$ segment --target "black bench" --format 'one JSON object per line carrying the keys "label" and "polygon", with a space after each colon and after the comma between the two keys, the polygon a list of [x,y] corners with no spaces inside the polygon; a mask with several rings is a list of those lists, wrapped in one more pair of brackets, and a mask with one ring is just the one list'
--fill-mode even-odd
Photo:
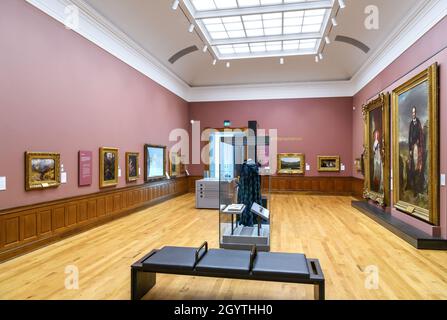
{"label": "black bench", "polygon": [[200,248],[178,247],[165,247],[159,250],[153,250],[131,266],[131,300],[139,300],[156,284],[156,273],[226,278],[307,284],[314,285],[314,297],[318,300],[325,300],[325,279],[318,260],[314,259],[307,259],[304,254],[257,252],[256,246],[250,251],[218,249],[209,249],[206,241]]}

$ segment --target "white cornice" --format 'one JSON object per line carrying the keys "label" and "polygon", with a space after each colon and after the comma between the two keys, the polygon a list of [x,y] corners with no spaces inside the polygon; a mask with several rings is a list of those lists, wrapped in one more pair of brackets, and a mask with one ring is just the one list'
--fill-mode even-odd
{"label": "white cornice", "polygon": [[60,22],[64,24],[66,17],[65,10],[68,5],[76,5],[79,9],[79,28],[72,30],[94,43],[114,56],[180,97],[187,100],[189,85],[167,68],[153,56],[135,42],[128,36],[99,14],[98,12],[81,0],[26,0],[26,1]]}
{"label": "white cornice", "polygon": [[191,102],[218,101],[253,100],[285,99],[304,98],[342,97],[348,97],[352,96],[352,87],[350,81],[329,81],[327,82],[288,83],[276,84],[242,85],[228,86],[200,87],[194,87],[190,89],[188,99]]}
{"label": "white cornice", "polygon": [[419,3],[394,31],[379,49],[375,51],[350,81],[309,82],[273,84],[191,87],[166,67],[153,56],[82,0],[25,0],[60,22],[65,23],[65,8],[70,5],[76,5],[80,12],[80,24],[78,29],[73,30],[140,72],[188,102],[211,101],[278,99],[336,97],[353,96],[397,58],[444,17],[447,13],[447,0],[429,0]]}
{"label": "white cornice", "polygon": [[401,23],[389,36],[383,43],[381,47],[373,53],[354,76],[351,80],[354,94],[358,92],[394,61],[442,19],[447,15],[447,0],[429,0],[419,2]]}

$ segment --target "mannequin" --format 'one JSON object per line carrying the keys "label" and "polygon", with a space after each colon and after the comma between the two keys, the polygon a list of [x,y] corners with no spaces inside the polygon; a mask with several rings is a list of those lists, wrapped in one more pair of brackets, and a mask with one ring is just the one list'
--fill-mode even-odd
{"label": "mannequin", "polygon": [[251,159],[246,160],[241,168],[240,174],[238,196],[238,203],[245,204],[246,207],[240,218],[240,222],[242,225],[252,227],[254,224],[254,217],[250,210],[253,204],[253,203],[262,204],[261,199],[261,178],[259,174],[259,168],[257,164]]}

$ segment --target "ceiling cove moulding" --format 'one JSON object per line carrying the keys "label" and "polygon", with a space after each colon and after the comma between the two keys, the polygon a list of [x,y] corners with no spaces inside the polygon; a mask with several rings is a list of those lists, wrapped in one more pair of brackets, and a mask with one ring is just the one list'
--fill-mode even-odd
{"label": "ceiling cove moulding", "polygon": [[80,27],[73,31],[79,34],[180,97],[189,102],[243,100],[278,99],[336,97],[353,96],[434,26],[447,14],[447,0],[429,0],[425,3],[421,2],[407,17],[381,47],[375,51],[350,81],[339,81],[249,85],[214,86],[192,87],[181,79],[160,62],[102,16],[98,12],[81,0],[25,0],[29,3],[58,21],[64,24],[66,7],[70,5],[78,6],[80,13]]}
{"label": "ceiling cove moulding", "polygon": [[79,27],[72,30],[98,46],[167,89],[187,101],[189,85],[167,68],[154,57],[106,19],[90,6],[83,1],[73,0],[25,0],[29,3],[63,24],[66,22],[66,7],[73,5],[79,8]]}
{"label": "ceiling cove moulding", "polygon": [[447,1],[443,0],[430,0],[425,2],[421,1],[418,6],[415,6],[408,16],[401,23],[387,39],[368,59],[351,79],[354,94],[356,94],[387,67],[393,62],[447,15]]}

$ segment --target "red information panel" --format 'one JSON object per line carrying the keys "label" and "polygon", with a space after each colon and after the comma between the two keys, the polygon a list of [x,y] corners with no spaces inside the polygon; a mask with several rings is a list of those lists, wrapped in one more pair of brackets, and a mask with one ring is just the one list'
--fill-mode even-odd
{"label": "red information panel", "polygon": [[88,186],[92,184],[92,152],[90,151],[79,151],[79,186]]}

